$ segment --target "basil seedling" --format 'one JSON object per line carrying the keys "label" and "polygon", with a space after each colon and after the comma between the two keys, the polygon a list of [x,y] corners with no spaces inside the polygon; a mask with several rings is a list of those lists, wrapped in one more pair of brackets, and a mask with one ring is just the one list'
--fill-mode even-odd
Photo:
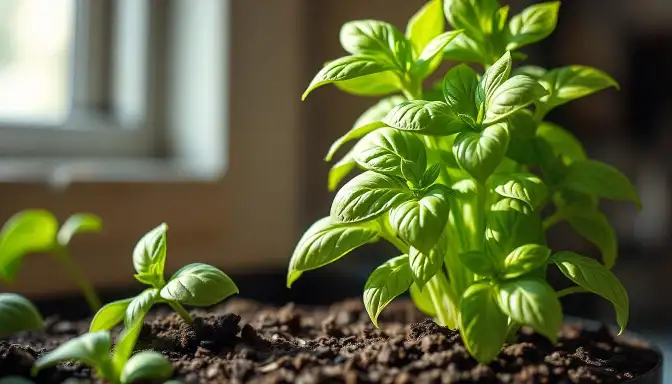
{"label": "basil seedling", "polygon": [[[592,292],[612,302],[621,331],[627,324],[630,304],[625,289],[610,270],[616,260],[617,244],[613,229],[599,207],[600,198],[640,203],[634,186],[618,169],[588,158],[580,142],[568,130],[544,120],[549,111],[568,102],[617,85],[613,78],[593,67],[569,66],[547,70],[536,66],[514,66],[514,61],[525,56],[519,49],[547,37],[555,29],[560,2],[538,3],[509,18],[509,6],[502,7],[497,0],[431,0],[410,19],[405,35],[388,23],[372,20],[355,21],[344,24],[340,37],[343,48],[351,55],[327,63],[310,84],[302,98],[318,87],[330,83],[349,93],[366,96],[386,96],[364,112],[351,129],[331,146],[325,160],[329,161],[347,142],[357,142],[329,172],[329,190],[334,190],[356,167],[364,171],[344,184],[336,194],[329,215],[313,224],[298,242],[289,264],[288,287],[304,273],[334,262],[356,248],[383,238],[398,248],[401,253],[372,272],[364,288],[364,304],[375,325],[382,310],[395,297],[409,290],[416,305],[443,325],[459,330],[469,353],[483,364],[495,359],[507,337],[514,337],[520,325],[528,325],[555,343],[563,318],[559,298],[569,293]],[[603,263],[568,251],[554,252],[546,244],[546,231],[563,220],[600,249]],[[439,83],[423,87],[426,76],[438,67],[440,58],[480,64],[485,71],[478,72],[473,65],[455,64]],[[548,265],[555,266],[576,285],[557,292],[545,281]],[[541,217],[549,203],[555,207],[555,213]],[[444,15],[453,29],[445,33]]]}
{"label": "basil seedling", "polygon": [[215,267],[201,263],[190,264],[183,267],[173,274],[166,283],[164,276],[164,271],[167,245],[166,240],[168,226],[163,223],[142,237],[133,251],[133,262],[136,273],[135,278],[140,282],[150,287],[135,297],[117,301],[105,305],[95,316],[90,327],[91,332],[110,329],[123,320],[127,327],[143,319],[153,305],[160,303],[165,303],[171,306],[182,318],[187,323],[194,322],[183,305],[194,306],[208,306],[213,305],[234,294],[239,292],[234,282],[224,273]]}
{"label": "basil seedling", "polygon": [[27,299],[20,295],[12,293],[0,293],[0,339],[21,331],[40,330],[45,328],[44,320],[35,306]]}
{"label": "basil seedling", "polygon": [[99,232],[102,227],[101,219],[97,216],[85,213],[71,215],[60,228],[56,217],[51,213],[45,210],[30,209],[17,213],[8,220],[0,233],[0,281],[11,282],[20,268],[23,258],[30,253],[48,253],[54,256],[63,266],[75,281],[81,290],[90,308],[94,312],[100,308],[101,302],[92,286],[72,258],[68,246],[73,236],[78,233],[89,232]]}
{"label": "basil seedling", "polygon": [[112,340],[109,332],[103,331],[87,333],[65,343],[54,350],[42,356],[37,360],[33,369],[33,375],[37,375],[40,370],[67,361],[78,361],[93,367],[98,376],[114,384],[127,384],[140,381],[145,382],[162,382],[172,376],[174,368],[170,362],[162,355],[153,351],[143,351],[131,356],[143,323],[138,321],[123,331],[113,352],[111,352],[112,346]]}

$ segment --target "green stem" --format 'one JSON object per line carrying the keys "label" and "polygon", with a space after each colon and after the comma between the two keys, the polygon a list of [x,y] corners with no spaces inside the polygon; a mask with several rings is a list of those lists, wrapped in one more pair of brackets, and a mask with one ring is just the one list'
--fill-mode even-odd
{"label": "green stem", "polygon": [[176,302],[173,301],[168,303],[178,314],[183,320],[184,322],[188,324],[192,324],[193,323],[193,319],[188,312],[180,303]]}
{"label": "green stem", "polygon": [[556,296],[559,298],[572,294],[579,293],[583,293],[588,292],[585,288],[578,286],[575,286],[564,289],[560,290],[561,291],[556,292]]}
{"label": "green stem", "polygon": [[112,383],[119,383],[119,378],[113,365],[110,358],[106,361],[101,362],[100,366],[96,369],[98,376]]}
{"label": "green stem", "polygon": [[483,246],[485,230],[487,194],[487,190],[484,184],[476,182],[477,203],[476,206],[474,230],[471,241],[470,250],[481,250]]}
{"label": "green stem", "polygon": [[429,280],[425,287],[429,292],[433,304],[435,309],[437,319],[440,325],[455,328],[456,324],[452,324],[452,320],[449,314],[451,311],[448,307],[451,303],[446,303],[446,291],[442,285],[440,280],[443,274],[443,271],[439,270],[436,275]]}
{"label": "green stem", "polygon": [[92,312],[95,313],[99,310],[102,304],[97,294],[94,289],[79,267],[72,258],[67,248],[62,246],[57,246],[54,252],[56,257],[62,264],[81,290],[82,291],[86,301]]}
{"label": "green stem", "polygon": [[544,231],[548,230],[549,229],[555,225],[565,220],[566,219],[564,215],[559,211],[556,211],[555,213],[543,220],[542,226]]}

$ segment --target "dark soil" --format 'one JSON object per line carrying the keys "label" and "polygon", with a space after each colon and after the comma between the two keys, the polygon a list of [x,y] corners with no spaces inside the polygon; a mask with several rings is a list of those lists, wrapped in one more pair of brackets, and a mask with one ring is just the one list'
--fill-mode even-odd
{"label": "dark soil", "polygon": [[[496,361],[488,365],[480,365],[470,358],[461,341],[458,332],[439,326],[416,311],[410,302],[402,300],[391,304],[381,315],[379,330],[372,325],[359,300],[344,301],[327,308],[295,308],[292,304],[279,308],[270,308],[250,301],[232,300],[209,311],[194,311],[195,321],[191,326],[185,325],[177,315],[162,309],[148,317],[137,345],[138,349],[152,348],[162,352],[175,363],[176,377],[185,383],[391,383],[572,383],[623,382],[648,371],[658,363],[658,355],[644,344],[621,337],[615,339],[606,327],[588,331],[575,325],[567,325],[562,329],[559,345],[553,346],[545,339],[523,328],[518,343],[505,346]],[[50,319],[47,332],[28,332],[0,342],[0,377],[12,374],[27,376],[36,357],[88,329],[88,322],[69,322]],[[35,380],[39,383],[59,383],[69,378],[79,378],[90,382],[91,370],[79,364],[63,364],[56,368],[44,370]]]}

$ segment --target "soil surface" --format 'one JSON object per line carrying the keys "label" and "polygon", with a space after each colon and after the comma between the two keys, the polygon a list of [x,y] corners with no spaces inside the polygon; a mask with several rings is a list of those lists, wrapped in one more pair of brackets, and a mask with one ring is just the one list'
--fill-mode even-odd
{"label": "soil surface", "polygon": [[[470,358],[457,332],[440,326],[417,311],[409,301],[401,300],[392,303],[381,315],[378,329],[371,324],[360,300],[345,301],[326,308],[298,308],[291,304],[276,309],[246,300],[231,300],[208,311],[198,310],[192,312],[196,322],[190,326],[183,323],[178,316],[162,308],[148,316],[136,347],[139,350],[151,348],[164,353],[176,365],[175,377],[185,383],[466,383],[566,383],[623,382],[648,371],[658,363],[658,355],[644,344],[621,337],[615,339],[606,327],[588,331],[574,325],[566,325],[561,331],[559,344],[554,346],[542,337],[526,329],[521,331],[518,343],[506,345],[495,362],[483,366]],[[75,322],[61,321],[51,318],[45,332],[28,332],[0,342],[0,377],[15,374],[28,377],[33,362],[40,355],[88,329],[88,321]],[[92,370],[80,364],[70,363],[42,371],[35,381],[39,383],[84,382],[101,382],[91,378]]]}

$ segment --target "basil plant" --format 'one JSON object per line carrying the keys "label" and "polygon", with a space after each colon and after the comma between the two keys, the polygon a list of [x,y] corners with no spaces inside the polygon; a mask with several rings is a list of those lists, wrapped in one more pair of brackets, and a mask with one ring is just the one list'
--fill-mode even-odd
{"label": "basil plant", "polygon": [[[334,262],[356,248],[381,239],[393,244],[401,253],[373,271],[364,288],[364,304],[374,324],[382,310],[395,297],[409,290],[414,303],[441,324],[459,331],[470,354],[482,364],[494,360],[505,342],[514,339],[519,328],[525,324],[554,343],[564,319],[559,298],[569,293],[592,292],[612,302],[621,331],[628,321],[629,303],[625,289],[611,270],[617,256],[617,243],[612,226],[599,207],[600,198],[639,203],[637,192],[627,177],[612,166],[588,158],[580,142],[567,130],[544,119],[549,111],[571,101],[617,85],[613,78],[596,68],[575,65],[550,69],[513,63],[526,57],[519,49],[545,38],[556,28],[559,2],[538,3],[514,15],[496,0],[430,0],[410,19],[405,34],[389,23],[373,20],[350,21],[341,28],[340,41],[348,55],[329,62],[314,77],[303,97],[322,85],[332,83],[345,92],[368,97],[384,97],[363,113],[350,131],[334,142],[325,159],[330,162],[347,141],[357,143],[331,168],[328,187],[334,191],[355,168],[363,170],[337,191],[328,217],[320,219],[303,234],[291,258],[287,279],[288,287],[304,273]],[[559,222],[567,222],[580,235],[597,246],[603,255],[600,261],[566,250],[550,250],[544,233]],[[558,268],[573,284],[557,292],[546,281],[547,268]],[[426,78],[445,60],[453,63],[441,82],[424,86]]]}

